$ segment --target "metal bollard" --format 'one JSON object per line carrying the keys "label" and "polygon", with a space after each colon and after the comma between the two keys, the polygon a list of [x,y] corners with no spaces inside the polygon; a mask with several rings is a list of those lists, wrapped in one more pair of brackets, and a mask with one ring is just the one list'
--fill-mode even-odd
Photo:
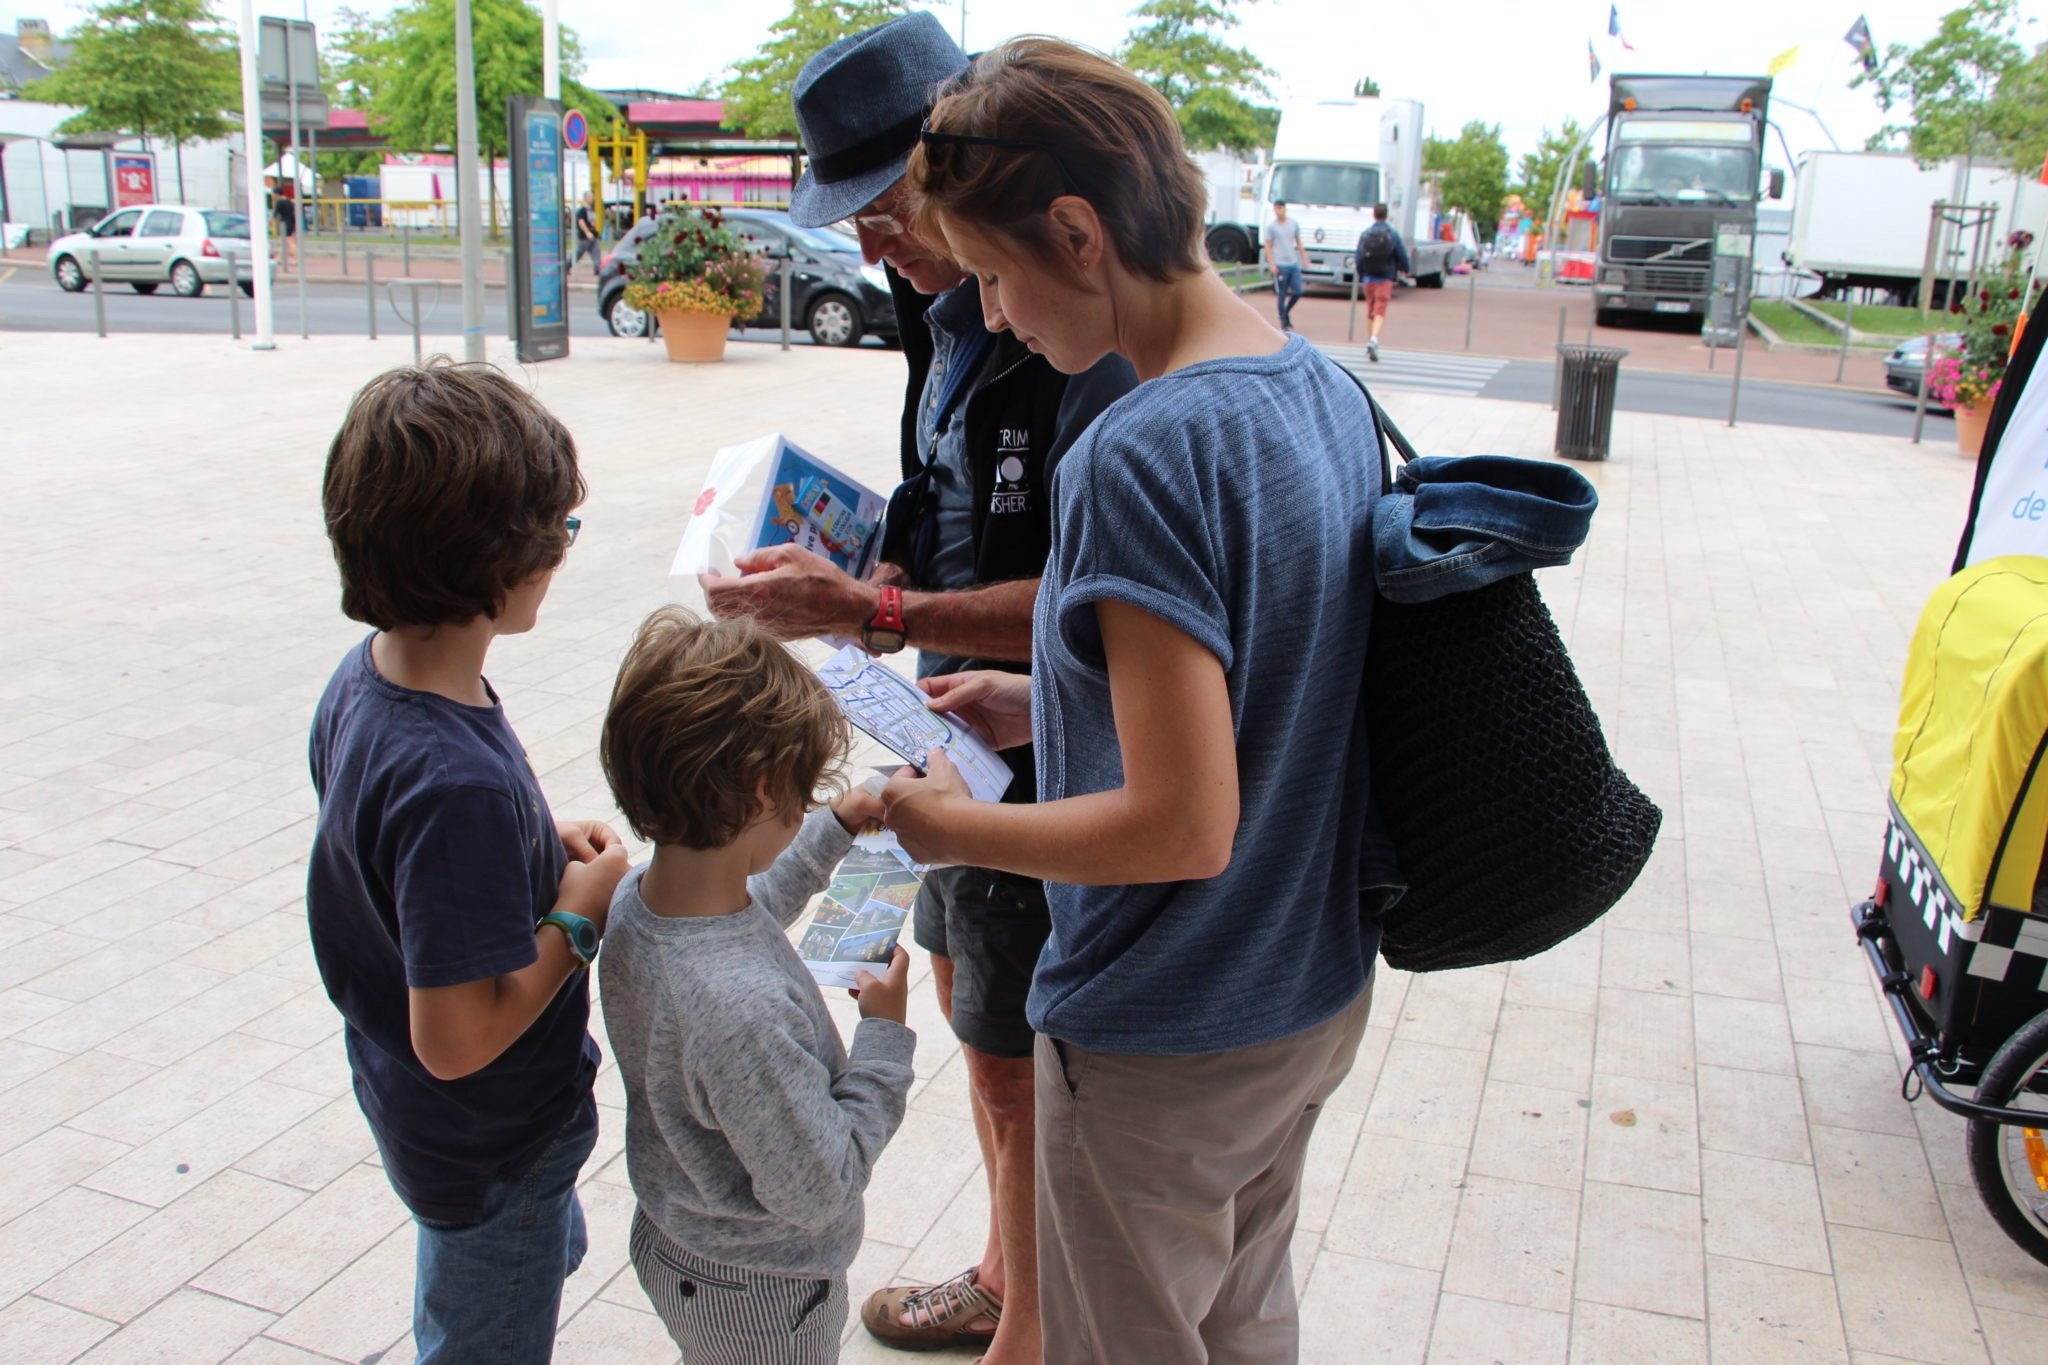
{"label": "metal bollard", "polygon": [[404,274],[410,276],[410,228],[409,223],[400,224],[400,229],[402,248],[402,270]]}
{"label": "metal bollard", "polygon": [[1731,394],[1728,424],[1731,428],[1736,425],[1748,325],[1747,310],[1737,320],[1737,341],[1734,373],[1731,385]]}
{"label": "metal bollard", "polygon": [[1354,269],[1350,282],[1350,300],[1347,342],[1355,342],[1356,332],[1357,307],[1359,296],[1360,278]]}
{"label": "metal bollard", "polygon": [[1854,300],[1853,293],[1844,293],[1845,315],[1840,349],[1838,355],[1838,368],[1835,382],[1839,384],[1844,380],[1846,361],[1853,329],[1853,316]]}
{"label": "metal bollard", "polygon": [[1471,346],[1472,338],[1474,308],[1476,299],[1476,279],[1478,271],[1475,261],[1468,271],[1468,305],[1464,343],[1464,350],[1469,351]]}
{"label": "metal bollard", "polygon": [[1913,445],[1921,443],[1927,407],[1929,377],[1935,358],[1935,335],[1930,331],[1924,337],[1923,361],[1916,388],[1915,418],[1912,439]]}
{"label": "metal bollard", "polygon": [[785,250],[780,263],[780,302],[781,349],[786,352],[790,348],[792,258]]}
{"label": "metal bollard", "polygon": [[240,286],[237,272],[235,268],[236,254],[232,251],[226,251],[222,253],[227,260],[229,276],[225,291],[230,304],[231,322],[231,335],[234,340],[241,340],[242,332],[239,317],[239,306]]}
{"label": "metal bollard", "polygon": [[374,249],[365,249],[367,315],[368,323],[368,339],[374,342],[378,339],[377,324],[377,305]]}
{"label": "metal bollard", "polygon": [[106,323],[103,282],[97,249],[87,252],[88,262],[91,269],[95,306],[97,334],[101,339],[108,335]]}
{"label": "metal bollard", "polygon": [[346,216],[345,212],[338,230],[340,253],[340,264],[341,274],[345,276],[349,273],[348,266],[348,244]]}
{"label": "metal bollard", "polygon": [[[1554,412],[1560,409],[1563,380],[1563,368],[1562,351],[1558,351],[1554,364],[1553,394],[1551,406]],[[1560,304],[1557,345],[1563,347],[1567,323],[1567,306]]]}

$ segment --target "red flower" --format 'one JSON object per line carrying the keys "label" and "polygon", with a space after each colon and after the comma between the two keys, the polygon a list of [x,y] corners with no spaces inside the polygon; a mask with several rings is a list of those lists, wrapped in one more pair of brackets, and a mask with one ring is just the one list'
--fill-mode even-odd
{"label": "red flower", "polygon": [[1996,337],[2002,337],[2008,334],[2009,329],[2006,323],[1997,323],[1992,326],[1991,331],[1992,335]]}
{"label": "red flower", "polygon": [[1949,311],[1953,314],[1961,314],[1965,311],[1963,305],[1959,302],[1955,302],[1950,305]]}
{"label": "red flower", "polygon": [[2016,287],[2009,290],[2007,297],[2009,300],[2020,298],[2020,290]]}

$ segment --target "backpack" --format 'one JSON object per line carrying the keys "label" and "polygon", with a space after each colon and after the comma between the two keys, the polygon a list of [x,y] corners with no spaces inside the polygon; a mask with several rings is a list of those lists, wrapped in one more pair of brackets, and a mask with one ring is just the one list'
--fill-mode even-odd
{"label": "backpack", "polygon": [[1384,279],[1391,277],[1395,271],[1397,253],[1394,231],[1387,222],[1376,222],[1362,234],[1356,252],[1357,273],[1366,278]]}

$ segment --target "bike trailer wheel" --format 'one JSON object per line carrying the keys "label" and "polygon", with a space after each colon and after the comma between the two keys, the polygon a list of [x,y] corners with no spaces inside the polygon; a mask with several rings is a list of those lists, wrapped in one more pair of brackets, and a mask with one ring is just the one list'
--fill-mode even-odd
{"label": "bike trailer wheel", "polygon": [[1985,1206],[1997,1223],[2019,1246],[2044,1264],[2048,1264],[2048,1011],[2023,1026],[1993,1055],[1974,1091],[1978,1102],[2042,1113],[2039,1127],[2005,1125],[1986,1120],[1973,1120],[1968,1129],[1967,1148],[1972,1175]]}

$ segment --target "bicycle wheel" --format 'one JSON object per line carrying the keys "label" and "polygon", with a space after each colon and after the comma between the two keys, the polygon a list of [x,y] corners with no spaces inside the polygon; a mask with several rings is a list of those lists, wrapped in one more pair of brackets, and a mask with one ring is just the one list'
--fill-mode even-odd
{"label": "bicycle wheel", "polygon": [[2042,1113],[2039,1127],[2026,1127],[1976,1119],[1969,1124],[1967,1147],[1972,1174],[1987,1210],[2009,1236],[2032,1256],[2048,1265],[2048,1012],[2028,1022],[1998,1050],[1984,1071],[1974,1093],[1980,1102]]}

